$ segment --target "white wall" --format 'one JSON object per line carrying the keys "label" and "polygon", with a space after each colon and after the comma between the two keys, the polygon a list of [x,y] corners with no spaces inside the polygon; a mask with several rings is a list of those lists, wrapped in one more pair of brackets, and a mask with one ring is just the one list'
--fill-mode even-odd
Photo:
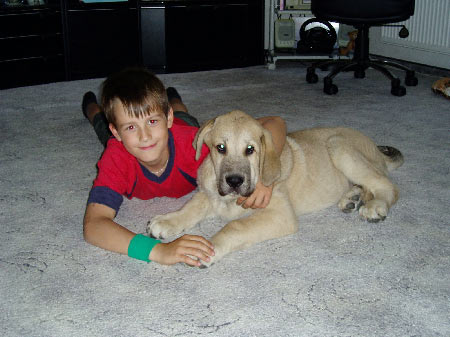
{"label": "white wall", "polygon": [[400,28],[378,27],[374,27],[370,29],[370,52],[374,54],[427,65],[446,69],[450,69],[450,0],[415,0],[415,14],[408,20],[400,24],[405,24],[410,33],[408,38],[402,39],[397,36]]}
{"label": "white wall", "polygon": [[[450,69],[450,0],[415,0],[415,13],[409,20],[400,24],[405,24],[410,33],[408,38],[402,39],[397,36],[400,28],[378,27],[372,27],[370,30],[370,52],[373,54],[432,66],[446,69]],[[270,0],[265,0],[265,48],[268,49],[269,42],[269,24]]]}

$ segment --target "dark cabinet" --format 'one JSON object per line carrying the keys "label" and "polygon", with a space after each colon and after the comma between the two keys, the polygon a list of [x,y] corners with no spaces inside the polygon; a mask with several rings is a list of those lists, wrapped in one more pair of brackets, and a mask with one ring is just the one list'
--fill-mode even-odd
{"label": "dark cabinet", "polygon": [[79,0],[0,0],[0,88],[6,88],[65,80],[74,80],[103,77],[127,66],[142,65],[156,72],[179,72],[239,67],[263,64],[263,0],[159,0],[155,1],[135,0],[111,2],[86,3]]}
{"label": "dark cabinet", "polygon": [[198,2],[188,3],[168,3],[166,17],[166,50],[168,70],[172,72],[183,71],[205,70],[248,66],[263,63],[263,16],[261,3],[256,1]]}
{"label": "dark cabinet", "polygon": [[30,6],[31,1],[3,2],[0,8],[0,88],[6,88],[65,80],[64,46],[63,39],[62,14],[59,0],[42,0],[34,5],[34,0]]}
{"label": "dark cabinet", "polygon": [[103,3],[82,3],[77,0],[68,0],[65,17],[68,73],[68,79],[73,80],[99,77],[103,77],[122,68],[139,64],[139,39],[138,10],[135,2]]}
{"label": "dark cabinet", "polygon": [[167,72],[166,33],[166,7],[164,3],[146,2],[142,2],[140,9],[141,42],[141,53],[143,65],[155,72]]}
{"label": "dark cabinet", "polygon": [[260,64],[264,63],[263,46],[263,1],[245,0],[229,0],[215,1],[195,0],[193,1],[171,1],[161,2],[145,1],[141,2],[141,17],[142,51],[143,64],[150,69],[172,72],[182,72],[247,66]]}

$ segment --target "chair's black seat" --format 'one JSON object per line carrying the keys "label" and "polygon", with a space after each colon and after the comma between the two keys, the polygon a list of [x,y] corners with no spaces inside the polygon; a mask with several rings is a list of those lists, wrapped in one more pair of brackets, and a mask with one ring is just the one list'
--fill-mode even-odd
{"label": "chair's black seat", "polygon": [[415,0],[378,0],[374,1],[366,0],[316,0],[311,3],[312,13],[317,17],[325,20],[338,22],[352,25],[365,24],[372,25],[399,22],[407,19],[414,14]]}

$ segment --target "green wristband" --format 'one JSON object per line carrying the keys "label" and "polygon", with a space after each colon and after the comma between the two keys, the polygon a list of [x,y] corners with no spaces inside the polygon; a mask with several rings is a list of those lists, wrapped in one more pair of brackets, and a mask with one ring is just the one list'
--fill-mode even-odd
{"label": "green wristband", "polygon": [[151,251],[155,245],[162,241],[155,239],[149,237],[142,234],[136,234],[130,242],[128,249],[128,256],[143,261],[150,262],[149,257]]}

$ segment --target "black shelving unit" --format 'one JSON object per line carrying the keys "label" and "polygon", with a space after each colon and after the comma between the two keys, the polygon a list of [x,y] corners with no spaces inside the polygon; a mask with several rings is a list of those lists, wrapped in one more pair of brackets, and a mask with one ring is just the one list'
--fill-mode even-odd
{"label": "black shelving unit", "polygon": [[190,71],[242,67],[259,64],[263,64],[263,1],[245,0],[200,1],[191,1],[168,2],[166,16],[166,30],[167,62],[169,71]]}
{"label": "black shelving unit", "polygon": [[127,66],[141,65],[140,59],[139,44],[140,37],[139,20],[139,14],[136,0],[121,2],[91,3],[84,3],[77,0],[64,0],[63,16],[65,37],[67,72],[68,80],[77,80],[82,79],[104,77]]}
{"label": "black shelving unit", "polygon": [[263,0],[188,0],[152,1],[144,0],[140,2],[142,50],[142,60],[144,65],[152,69],[167,72],[181,72],[241,67],[260,64],[264,62],[263,30],[264,25]]}
{"label": "black shelving unit", "polygon": [[5,88],[64,80],[66,76],[65,67],[61,4],[59,0],[21,1],[3,1],[0,6],[0,88]]}
{"label": "black shelving unit", "polygon": [[263,0],[130,0],[122,2],[86,3],[79,0],[0,0],[0,89],[51,82],[104,77],[127,66],[142,65],[157,73],[166,72],[181,72],[251,66],[264,63],[263,33],[264,29]]}

